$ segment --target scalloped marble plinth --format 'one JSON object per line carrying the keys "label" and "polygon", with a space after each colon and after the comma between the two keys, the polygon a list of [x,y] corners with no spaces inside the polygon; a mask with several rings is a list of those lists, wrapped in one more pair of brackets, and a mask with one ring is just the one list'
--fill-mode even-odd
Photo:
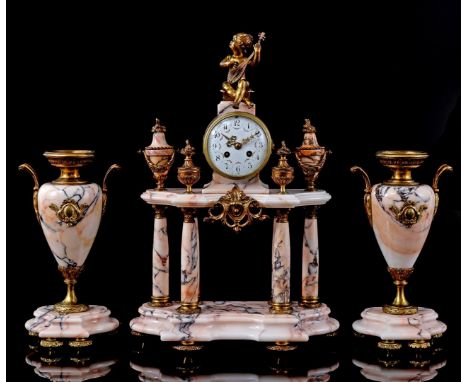
{"label": "scalloped marble plinth", "polygon": [[352,363],[361,369],[361,374],[366,378],[372,381],[389,382],[405,382],[428,381],[436,377],[438,373],[437,370],[445,366],[446,362],[445,361],[423,368],[410,368],[406,369],[392,368],[386,368],[379,365],[370,364],[353,359]]}
{"label": "scalloped marble plinth", "polygon": [[31,359],[29,356],[25,359],[27,364],[34,367],[34,370],[36,374],[51,381],[63,382],[66,381],[80,382],[103,377],[107,375],[111,371],[111,367],[116,364],[117,360],[109,360],[93,363],[86,366],[64,366],[49,364]]}
{"label": "scalloped marble plinth", "polygon": [[288,381],[299,382],[326,382],[330,380],[330,373],[339,368],[339,362],[331,366],[308,370],[305,376],[298,375],[290,376],[279,373],[272,375],[261,375],[249,373],[229,373],[205,375],[187,376],[187,379],[177,376],[165,375],[160,369],[153,367],[147,367],[139,365],[133,362],[130,362],[130,367],[134,370],[138,372],[141,381],[169,381],[173,382],[194,381],[194,380],[208,382],[232,381],[239,382],[284,382]]}
{"label": "scalloped marble plinth", "polygon": [[358,320],[353,323],[353,329],[357,332],[366,335],[379,337],[383,340],[429,340],[434,336],[444,333],[447,328],[446,324],[437,320],[438,315],[434,310],[427,308],[418,308],[418,313],[410,315],[392,315],[383,312],[381,307],[366,308],[361,314],[362,319]]}
{"label": "scalloped marble plinth", "polygon": [[[224,196],[226,192],[214,193],[202,193],[202,189],[193,189],[193,193],[189,194],[185,193],[185,189],[179,188],[172,188],[165,191],[159,191],[152,189],[146,190],[140,197],[149,204],[164,205],[180,208],[207,208],[211,207],[218,201],[220,197]],[[278,189],[273,189],[266,193],[245,193],[259,202],[260,207],[267,208],[293,208],[316,205],[324,205],[331,199],[331,195],[323,190],[319,190],[311,192],[295,189],[287,189],[287,194],[280,194]]]}
{"label": "scalloped marble plinth", "polygon": [[294,342],[303,342],[308,341],[309,337],[334,332],[340,327],[338,321],[329,317],[330,309],[323,303],[321,307],[314,309],[305,309],[293,303],[293,312],[289,314],[270,314],[268,301],[219,301],[215,302],[205,302],[201,304],[201,313],[190,315],[177,313],[177,304],[167,307],[152,307],[147,304],[142,305],[139,309],[140,317],[133,319],[130,323],[131,329],[141,333],[160,336],[162,341],[175,341],[190,340],[203,342],[217,340],[252,340],[262,342],[289,341]]}
{"label": "scalloped marble plinth", "polygon": [[104,306],[90,305],[88,311],[80,313],[64,314],[61,315],[53,310],[53,305],[39,307],[34,313],[35,318],[28,320],[25,325],[27,330],[36,334],[41,338],[86,338],[92,335],[110,332],[116,329],[120,325],[117,319],[110,317],[110,310]]}

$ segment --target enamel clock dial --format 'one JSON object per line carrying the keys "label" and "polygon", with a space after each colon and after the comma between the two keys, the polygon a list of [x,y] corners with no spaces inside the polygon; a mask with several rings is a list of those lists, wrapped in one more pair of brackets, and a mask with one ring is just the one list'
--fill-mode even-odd
{"label": "enamel clock dial", "polygon": [[214,171],[225,177],[232,179],[242,179],[252,177],[260,172],[260,171],[267,163],[272,150],[272,141],[268,130],[264,123],[258,118],[250,113],[240,112],[230,112],[219,116],[212,121],[205,132],[203,144],[203,148],[206,159]]}

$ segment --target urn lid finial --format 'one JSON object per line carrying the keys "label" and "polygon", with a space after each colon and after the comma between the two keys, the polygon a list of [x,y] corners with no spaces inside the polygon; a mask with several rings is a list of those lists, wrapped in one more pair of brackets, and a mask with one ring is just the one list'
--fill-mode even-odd
{"label": "urn lid finial", "polygon": [[161,125],[160,122],[160,121],[157,117],[155,120],[155,124],[152,128],[152,132],[155,133],[165,133],[166,131],[166,127]]}

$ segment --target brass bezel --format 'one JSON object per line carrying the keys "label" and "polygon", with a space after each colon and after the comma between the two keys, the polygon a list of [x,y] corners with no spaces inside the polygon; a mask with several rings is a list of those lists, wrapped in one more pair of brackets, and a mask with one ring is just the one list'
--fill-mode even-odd
{"label": "brass bezel", "polygon": [[[273,142],[269,131],[264,122],[254,115],[250,113],[239,111],[233,111],[218,116],[211,121],[206,130],[203,139],[203,153],[208,163],[213,170],[224,177],[235,180],[240,180],[250,178],[260,173],[260,172],[268,162],[273,150]],[[267,141],[266,155],[264,160],[256,171],[243,176],[233,176],[228,174],[217,168],[217,167],[211,159],[208,150],[208,139],[212,130],[216,126],[222,121],[233,116],[238,116],[248,118],[257,124],[264,131]]]}

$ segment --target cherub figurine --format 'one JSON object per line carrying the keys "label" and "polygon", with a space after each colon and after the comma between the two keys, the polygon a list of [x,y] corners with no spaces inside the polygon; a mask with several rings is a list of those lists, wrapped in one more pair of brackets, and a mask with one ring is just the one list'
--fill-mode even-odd
{"label": "cherub figurine", "polygon": [[254,105],[250,100],[249,87],[249,83],[246,79],[245,73],[247,65],[254,66],[260,62],[261,44],[265,37],[265,33],[261,32],[257,43],[253,45],[253,38],[250,34],[242,33],[235,34],[229,46],[233,54],[225,57],[219,65],[223,68],[229,68],[227,79],[222,86],[224,92],[224,100],[228,100],[233,101],[233,107],[237,109],[242,101],[250,108]]}

